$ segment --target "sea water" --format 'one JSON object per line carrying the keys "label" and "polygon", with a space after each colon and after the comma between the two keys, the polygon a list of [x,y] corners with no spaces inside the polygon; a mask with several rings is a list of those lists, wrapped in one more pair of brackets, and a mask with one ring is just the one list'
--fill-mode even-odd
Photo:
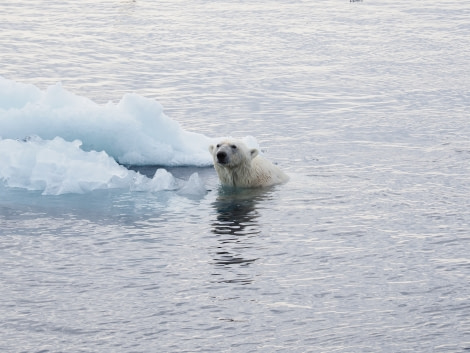
{"label": "sea water", "polygon": [[[104,1],[17,1],[0,4],[0,351],[13,352],[458,352],[470,350],[470,93],[470,4],[453,0],[420,2],[274,1]],[[290,182],[265,189],[234,190],[221,188],[206,148],[225,135],[244,139],[289,174]]]}

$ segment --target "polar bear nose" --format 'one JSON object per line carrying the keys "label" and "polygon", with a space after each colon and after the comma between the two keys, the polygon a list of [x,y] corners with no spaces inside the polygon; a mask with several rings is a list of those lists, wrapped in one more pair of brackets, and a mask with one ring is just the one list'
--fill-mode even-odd
{"label": "polar bear nose", "polygon": [[216,156],[217,156],[217,158],[218,162],[224,164],[222,163],[226,163],[227,155],[227,153],[222,151],[218,152]]}

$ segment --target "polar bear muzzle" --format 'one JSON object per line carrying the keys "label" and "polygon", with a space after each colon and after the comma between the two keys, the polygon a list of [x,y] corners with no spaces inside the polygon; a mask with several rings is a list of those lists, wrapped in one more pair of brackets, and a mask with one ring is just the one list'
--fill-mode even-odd
{"label": "polar bear muzzle", "polygon": [[221,164],[227,164],[228,162],[228,157],[227,153],[223,151],[218,151],[216,155],[217,159],[217,162]]}

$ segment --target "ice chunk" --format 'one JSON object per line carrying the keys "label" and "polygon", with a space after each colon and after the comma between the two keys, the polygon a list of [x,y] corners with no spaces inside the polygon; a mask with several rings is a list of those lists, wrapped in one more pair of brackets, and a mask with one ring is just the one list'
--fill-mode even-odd
{"label": "ice chunk", "polygon": [[104,151],[120,163],[132,165],[156,165],[175,166],[182,165],[205,166],[212,164],[210,156],[207,152],[211,139],[201,134],[184,130],[179,123],[166,116],[161,105],[156,101],[134,94],[126,94],[117,104],[110,102],[104,105],[97,104],[85,97],[78,96],[66,90],[59,84],[53,85],[42,91],[31,85],[22,84],[0,77],[0,138],[19,139],[32,135],[51,140],[58,136],[68,141],[81,140],[83,150]]}
{"label": "ice chunk", "polygon": [[193,173],[185,185],[177,192],[182,195],[195,196],[200,196],[205,195],[207,191],[203,182],[200,178],[198,174],[199,173]]}
{"label": "ice chunk", "polygon": [[164,169],[158,169],[152,179],[121,166],[104,152],[84,151],[80,148],[81,144],[79,140],[68,142],[59,137],[49,140],[43,140],[37,137],[33,137],[23,141],[8,139],[0,140],[0,180],[7,186],[41,191],[45,195],[57,195],[69,193],[84,193],[100,189],[111,189],[120,188],[133,191],[139,191],[156,192],[164,190],[196,190],[197,181],[191,180],[187,182],[174,178],[172,174]]}
{"label": "ice chunk", "polygon": [[138,180],[131,188],[134,191],[153,191],[153,192],[165,190],[174,190],[178,189],[179,185],[178,181],[173,177],[173,175],[164,169],[160,168],[155,173],[152,179],[144,177]]}
{"label": "ice chunk", "polygon": [[[17,187],[41,191],[45,194],[83,193],[98,189],[123,188],[128,190],[156,192],[163,190],[175,190],[184,195],[203,195],[206,191],[203,183],[196,173],[186,182],[175,178],[164,169],[159,169],[151,179],[129,170],[116,162],[128,165],[206,166],[213,163],[207,146],[224,138],[209,138],[204,135],[184,130],[179,123],[171,119],[163,113],[163,107],[156,101],[134,94],[126,94],[117,104],[110,102],[104,105],[97,104],[85,97],[76,95],[57,84],[42,90],[32,85],[19,83],[0,77],[0,182],[9,187]],[[259,148],[257,140],[250,136],[243,138],[247,146]]]}
{"label": "ice chunk", "polygon": [[119,165],[104,152],[86,152],[80,149],[81,142],[77,140],[72,142],[67,142],[58,137],[52,140],[46,141],[37,138],[33,138],[26,141],[20,141],[8,139],[0,141],[0,177],[7,186],[25,188],[31,190],[42,190],[44,194],[82,193],[97,189],[126,187],[131,183],[133,177],[126,168]]}

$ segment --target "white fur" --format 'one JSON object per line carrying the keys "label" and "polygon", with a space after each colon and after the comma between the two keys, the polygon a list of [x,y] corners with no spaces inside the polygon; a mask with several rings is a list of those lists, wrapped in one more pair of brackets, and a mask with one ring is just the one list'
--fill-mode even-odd
{"label": "white fur", "polygon": [[[208,150],[213,155],[214,165],[222,185],[236,187],[263,187],[286,182],[289,178],[283,171],[259,154],[257,149],[249,149],[243,142],[236,140],[223,140],[215,146],[211,145]],[[220,152],[220,157],[225,156],[225,160],[222,161],[217,157]]]}

